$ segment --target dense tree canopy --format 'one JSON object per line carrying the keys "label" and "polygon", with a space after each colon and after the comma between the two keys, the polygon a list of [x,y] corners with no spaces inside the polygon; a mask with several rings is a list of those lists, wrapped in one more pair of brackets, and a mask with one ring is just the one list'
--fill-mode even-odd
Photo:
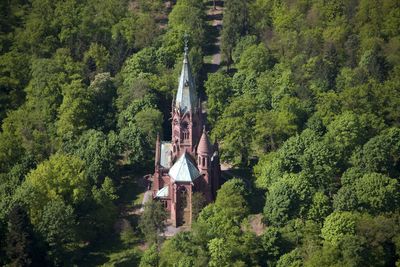
{"label": "dense tree canopy", "polygon": [[[205,207],[198,217],[196,225],[191,233],[166,242],[160,253],[163,266],[173,266],[166,254],[179,249],[177,242],[190,243],[192,250],[181,252],[182,263],[192,263],[195,256],[201,266],[205,254],[209,266],[338,266],[381,266],[399,264],[399,254],[390,248],[398,248],[396,227],[391,223],[398,222],[399,211],[398,110],[400,92],[398,83],[400,66],[394,58],[399,56],[398,32],[399,17],[393,14],[400,9],[393,1],[322,1],[226,0],[224,4],[223,28],[221,34],[221,50],[226,68],[208,76],[205,85],[207,100],[208,121],[212,127],[212,135],[220,141],[221,159],[241,168],[254,168],[254,186],[265,193],[265,199],[255,194],[250,176],[247,187],[255,199],[248,203],[263,202],[263,219],[267,227],[261,238],[252,236],[252,231],[230,221],[227,217],[238,218],[235,213],[227,214],[231,203],[224,203],[225,211],[217,209],[221,197],[226,198],[224,185],[220,190],[216,202]],[[235,245],[239,233],[252,241],[252,246],[239,238],[246,246],[238,256]],[[380,227],[378,223],[387,223],[388,227]],[[228,200],[236,203],[231,195]]]}
{"label": "dense tree canopy", "polygon": [[[400,264],[400,128],[400,6],[396,0],[356,0],[352,1],[294,0],[225,0],[220,37],[220,49],[223,62],[216,73],[210,73],[206,64],[215,33],[210,25],[217,16],[207,15],[207,9],[221,1],[108,0],[82,1],[10,0],[0,4],[0,265],[10,266],[25,265],[77,266],[102,237],[113,231],[121,203],[117,201],[138,184],[120,188],[129,178],[126,171],[140,177],[153,166],[154,146],[157,135],[168,138],[170,134],[170,105],[177,86],[185,37],[189,45],[189,58],[199,92],[206,102],[207,121],[212,137],[219,141],[221,161],[233,165],[234,171],[224,173],[224,183],[219,190],[215,202],[205,206],[200,194],[194,195],[194,222],[191,231],[183,232],[163,242],[161,236],[166,216],[160,202],[150,202],[138,221],[144,237],[151,245],[143,254],[140,266],[396,266]],[[134,226],[131,235],[140,240],[141,233]]]}

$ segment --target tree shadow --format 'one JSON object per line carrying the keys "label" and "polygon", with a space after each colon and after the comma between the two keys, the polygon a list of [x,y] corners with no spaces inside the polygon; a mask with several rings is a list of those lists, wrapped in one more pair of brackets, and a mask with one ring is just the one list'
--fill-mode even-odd
{"label": "tree shadow", "polygon": [[[223,6],[224,2],[225,1],[221,1],[217,0],[218,1],[215,1],[216,6],[221,7]],[[208,1],[204,4],[207,6],[212,6],[214,5],[214,1]]]}
{"label": "tree shadow", "polygon": [[211,73],[214,73],[218,71],[220,65],[216,64],[209,63],[205,63],[204,66],[205,70],[206,68],[206,72],[207,74]]}
{"label": "tree shadow", "polygon": [[221,20],[223,19],[223,14],[221,13],[217,14],[211,14],[207,15],[206,21]]}

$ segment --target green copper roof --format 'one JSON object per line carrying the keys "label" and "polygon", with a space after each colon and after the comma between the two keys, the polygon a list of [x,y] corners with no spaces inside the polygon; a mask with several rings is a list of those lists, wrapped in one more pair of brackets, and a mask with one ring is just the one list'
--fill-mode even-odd
{"label": "green copper roof", "polygon": [[169,193],[168,186],[166,186],[161,189],[157,191],[156,196],[157,197],[161,198],[165,198],[168,197]]}
{"label": "green copper roof", "polygon": [[184,153],[175,163],[171,168],[169,171],[169,176],[175,180],[175,182],[192,182],[201,175],[196,167],[191,161],[188,157],[187,153]]}
{"label": "green copper roof", "polygon": [[195,83],[192,75],[187,53],[187,47],[185,47],[185,51],[182,69],[179,81],[178,89],[175,101],[175,106],[179,108],[183,112],[190,110],[197,106],[198,99],[196,92]]}

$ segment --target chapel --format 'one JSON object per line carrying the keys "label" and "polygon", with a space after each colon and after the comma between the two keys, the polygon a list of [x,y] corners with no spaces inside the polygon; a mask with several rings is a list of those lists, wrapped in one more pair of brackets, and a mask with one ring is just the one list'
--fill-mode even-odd
{"label": "chapel", "polygon": [[192,197],[194,192],[200,192],[207,203],[212,202],[216,196],[216,192],[220,185],[220,178],[221,172],[219,156],[219,150],[217,142],[212,145],[206,131],[201,103],[200,99],[197,95],[195,82],[192,75],[190,64],[188,58],[188,48],[185,44],[184,58],[177,93],[172,103],[172,134],[171,141],[160,141],[159,135],[157,138],[155,153],[155,169],[152,179],[152,183],[151,187],[153,198],[161,201],[168,212],[170,217],[169,220],[174,227],[185,225],[189,227],[192,223]]}

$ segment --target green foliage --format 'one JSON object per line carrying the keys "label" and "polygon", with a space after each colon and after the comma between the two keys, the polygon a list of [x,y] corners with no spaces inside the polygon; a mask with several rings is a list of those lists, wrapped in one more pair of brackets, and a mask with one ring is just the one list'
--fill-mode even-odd
{"label": "green foliage", "polygon": [[118,210],[116,205],[113,202],[119,198],[116,194],[116,189],[113,182],[110,178],[106,177],[103,182],[100,188],[92,187],[92,195],[93,201],[91,204],[91,208],[89,212],[89,222],[91,229],[87,229],[89,234],[93,233],[93,235],[105,235],[108,231],[112,231],[114,225],[115,219],[118,214]]}
{"label": "green foliage", "polygon": [[12,266],[40,266],[40,261],[44,261],[40,258],[40,252],[37,248],[37,244],[34,237],[33,228],[30,222],[27,214],[25,210],[18,204],[13,206],[10,212],[8,222],[8,230],[6,238],[6,254],[8,259],[8,263]]}
{"label": "green foliage", "polygon": [[237,236],[240,232],[240,224],[248,213],[248,204],[245,197],[246,191],[243,180],[237,179],[232,179],[225,183],[218,192],[217,198],[215,203],[207,206],[200,213],[198,219],[199,228],[207,231],[207,236],[214,237],[219,237],[221,238],[230,236],[232,237]]}
{"label": "green foliage", "polygon": [[371,139],[365,144],[361,150],[355,151],[353,155],[351,160],[354,165],[367,171],[372,172],[380,172],[389,175],[393,177],[398,177],[398,170],[399,162],[397,157],[399,149],[399,133],[400,133],[398,128],[392,128],[383,132],[379,135]]}
{"label": "green foliage", "polygon": [[205,29],[204,20],[204,10],[202,6],[203,5],[201,1],[181,1],[183,0],[177,2],[177,4],[172,11],[169,16],[169,24],[171,28],[180,28],[184,31],[190,33],[190,38],[193,42],[193,46],[201,46],[204,42],[205,38],[204,34]]}
{"label": "green foliage", "polygon": [[87,51],[85,52],[84,57],[84,61],[86,65],[86,66],[90,72],[100,73],[105,71],[108,63],[109,63],[110,57],[109,53],[105,47],[100,44],[92,43]]}
{"label": "green foliage", "polygon": [[73,154],[84,160],[86,167],[85,167],[87,176],[92,180],[92,183],[99,185],[103,180],[105,176],[109,176],[114,174],[116,170],[116,160],[118,159],[121,148],[118,136],[113,132],[111,132],[107,135],[100,131],[94,130],[88,130],[80,135],[80,138],[76,141],[72,141],[68,144],[66,146],[65,150],[69,153]]}
{"label": "green foliage", "polygon": [[232,266],[238,263],[240,267],[247,264],[256,264],[259,258],[258,250],[260,246],[257,237],[252,233],[246,232],[242,232],[241,228],[248,213],[248,205],[246,199],[248,192],[243,181],[239,179],[235,178],[226,182],[218,192],[216,202],[207,206],[201,211],[197,220],[193,227],[191,232],[186,232],[180,233],[164,243],[160,253],[160,266],[174,266],[175,263],[179,266],[203,266],[209,264],[216,266],[223,264],[226,266]]}
{"label": "green foliage", "polygon": [[[241,59],[242,54],[251,46],[253,46],[257,44],[257,37],[253,35],[247,35],[242,37],[241,37],[239,41],[235,47],[233,52],[232,57],[233,61],[239,63]],[[259,50],[264,50],[262,46],[260,46],[261,49]],[[256,50],[258,49],[254,49],[252,50]]]}
{"label": "green foliage", "polygon": [[205,84],[206,91],[207,97],[208,95],[207,110],[208,114],[207,118],[209,122],[213,125],[216,123],[216,119],[220,117],[227,106],[229,102],[228,101],[229,97],[231,94],[231,78],[227,75],[220,72],[209,75],[207,80]]}
{"label": "green foliage", "polygon": [[89,123],[89,119],[91,114],[90,107],[91,102],[90,96],[80,81],[76,80],[62,88],[63,95],[63,99],[62,103],[59,108],[59,119],[56,124],[57,128],[57,135],[63,138],[68,138],[78,136],[88,127]]}
{"label": "green foliage", "polygon": [[324,242],[322,248],[318,248],[305,263],[306,266],[317,266],[326,265],[330,266],[334,265],[347,266],[362,265],[381,266],[390,265],[395,263],[395,259],[389,256],[391,253],[388,249],[387,244],[393,244],[392,233],[397,229],[395,216],[391,218],[382,216],[372,217],[368,215],[361,215],[357,220],[356,226],[354,234],[342,236],[342,238],[335,243],[328,242]]}
{"label": "green foliage", "polygon": [[322,141],[313,143],[305,149],[304,154],[301,159],[303,168],[306,174],[314,178],[312,182],[315,187],[322,190],[327,190],[332,191],[332,185],[333,187],[335,182],[334,177],[338,174],[339,170],[338,163],[338,157],[335,150],[332,146],[332,144],[326,141]]}
{"label": "green foliage", "polygon": [[272,265],[277,262],[278,259],[282,252],[283,243],[281,233],[277,230],[279,229],[272,227],[267,228],[261,237],[262,253],[266,259],[264,260],[267,264],[268,265]]}
{"label": "green foliage", "polygon": [[373,173],[371,174],[367,174],[357,181],[355,187],[357,197],[362,208],[366,209],[373,213],[388,211],[396,211],[399,207],[399,187],[397,179],[392,179],[386,176]]}
{"label": "green foliage", "polygon": [[251,140],[251,129],[254,122],[254,118],[252,114],[254,106],[254,100],[249,97],[244,97],[240,99],[235,99],[225,110],[217,124],[213,130],[213,135],[220,140],[225,140],[221,144],[221,156],[223,160],[228,160],[235,164],[247,165],[250,153],[249,140]]}
{"label": "green foliage", "polygon": [[299,197],[291,186],[282,181],[283,182],[277,182],[271,185],[268,192],[266,196],[266,201],[264,209],[264,214],[266,221],[272,225],[281,226],[286,223],[289,219],[297,213]]}
{"label": "green foliage", "polygon": [[232,216],[238,216],[239,218],[246,215],[248,213],[246,197],[247,197],[247,191],[244,184],[243,180],[236,178],[231,178],[228,182],[224,183],[218,191],[218,196],[215,202],[216,207],[222,208]]}
{"label": "green foliage", "polygon": [[147,152],[150,147],[146,141],[146,137],[139,129],[135,124],[130,124],[130,125],[120,130],[119,138],[121,141],[122,147],[126,154],[129,164],[133,164],[144,163],[143,160],[145,159],[146,155],[149,156]]}
{"label": "green foliage", "polygon": [[141,259],[139,267],[151,267],[158,266],[159,258],[157,247],[156,245],[152,245],[148,250],[146,250],[141,258]]}
{"label": "green foliage", "polygon": [[302,256],[299,250],[300,249],[295,249],[290,252],[282,255],[279,259],[276,266],[279,267],[285,267],[283,266],[292,267],[299,267],[303,266],[303,261]]}
{"label": "green foliage", "polygon": [[256,186],[265,190],[266,189],[275,182],[281,177],[283,173],[282,166],[282,160],[277,156],[277,152],[271,152],[271,153],[263,155],[259,160],[258,164],[254,168],[254,172],[257,178],[256,182]]}
{"label": "green foliage", "polygon": [[398,183],[397,179],[392,179],[384,175],[376,173],[366,173],[359,178],[351,180],[351,184],[345,185],[340,189],[335,197],[335,207],[339,210],[355,210],[366,211],[374,214],[378,214],[382,212],[390,212],[397,211],[399,207]]}
{"label": "green foliage", "polygon": [[160,234],[164,231],[165,225],[165,221],[167,217],[166,211],[164,209],[161,202],[152,200],[147,202],[144,207],[144,211],[140,219],[139,223],[139,227],[145,236],[146,240],[152,244],[158,244],[160,238]]}
{"label": "green foliage", "polygon": [[120,238],[123,244],[127,246],[128,246],[132,245],[135,241],[135,234],[131,226],[129,225],[124,225],[125,228],[121,230],[120,234]]}
{"label": "green foliage", "polygon": [[269,111],[267,112],[259,112],[256,116],[256,124],[254,128],[256,133],[256,141],[259,146],[263,148],[263,151],[274,150],[285,140],[291,135],[297,132],[297,127],[295,123],[295,115],[291,113],[284,111]]}
{"label": "green foliage", "polygon": [[208,244],[208,248],[210,252],[210,257],[209,266],[215,267],[220,266],[227,267],[225,266],[230,266],[231,258],[230,260],[232,252],[229,249],[229,247],[225,246],[225,240],[221,238],[215,238],[210,240]]}
{"label": "green foliage", "polygon": [[76,231],[77,223],[76,225],[74,210],[70,205],[66,205],[62,200],[52,200],[44,206],[42,214],[37,225],[37,228],[39,232],[43,237],[48,246],[48,254],[54,264],[57,265],[68,261],[67,253],[77,247],[76,240],[77,242]]}
{"label": "green foliage", "polygon": [[232,0],[226,2],[225,7],[223,19],[223,24],[224,26],[221,33],[221,50],[228,65],[229,66],[232,62],[232,56],[233,50],[239,40],[240,36],[244,35],[248,29],[248,9],[247,2],[242,0]]}
{"label": "green foliage", "polygon": [[164,242],[160,252],[160,261],[159,266],[194,266],[198,267],[207,265],[207,256],[206,252],[203,247],[204,246],[199,246],[198,238],[191,233],[193,232],[184,232],[176,234],[172,239],[167,240]]}
{"label": "green foliage", "polygon": [[92,105],[97,107],[91,109],[91,119],[90,124],[91,128],[94,128],[107,131],[113,129],[115,126],[115,108],[113,103],[114,98],[116,94],[116,90],[115,85],[113,79],[110,75],[110,73],[100,73],[95,76],[93,81],[90,85],[88,89],[91,99]]}
{"label": "green foliage", "polygon": [[327,217],[331,212],[331,205],[330,200],[326,195],[321,192],[316,192],[313,197],[312,199],[312,203],[308,212],[308,218],[312,220],[320,223],[324,221],[325,217]]}
{"label": "green foliage", "polygon": [[192,196],[192,218],[194,222],[197,218],[202,209],[206,206],[206,200],[204,195],[200,192],[194,192]]}
{"label": "green foliage", "polygon": [[258,45],[252,45],[245,49],[241,55],[240,60],[237,66],[240,70],[250,74],[251,73],[258,75],[263,72],[272,68],[275,62],[275,60],[269,51],[265,47],[264,45],[260,44]]}
{"label": "green foliage", "polygon": [[[393,266],[399,262],[399,162],[400,76],[399,7],[395,0],[325,1],[225,0],[220,52],[229,71],[210,74],[204,86],[207,97],[208,121],[213,128],[212,135],[220,141],[221,160],[247,167],[254,164],[255,185],[266,192],[264,215],[267,228],[259,237],[253,233],[247,219],[250,208],[247,199],[253,180],[246,176],[246,187],[242,181],[234,179],[222,187],[215,203],[203,208],[199,197],[192,214],[199,217],[190,233],[180,233],[162,246],[158,263],[162,266]],[[32,232],[39,233],[52,265],[71,265],[74,258],[80,255],[78,245],[91,244],[101,235],[110,232],[117,215],[115,184],[122,168],[146,169],[153,156],[153,146],[157,133],[170,134],[160,125],[168,115],[182,55],[185,33],[189,34],[190,59],[198,88],[202,90],[203,56],[211,44],[210,29],[206,23],[206,5],[202,1],[188,0],[172,1],[173,7],[169,14],[161,0],[141,1],[51,1],[33,0],[28,1],[3,1],[0,5],[0,226],[0,244],[15,239],[22,245],[13,247],[10,259],[0,259],[0,264],[23,265],[31,258],[30,249],[36,246]],[[142,259],[143,266],[158,265],[157,249],[153,246]],[[15,202],[23,202],[29,214],[12,210]],[[164,25],[164,19],[168,14],[168,25]],[[157,225],[150,231],[154,235]]]}
{"label": "green foliage", "polygon": [[149,108],[140,111],[136,114],[133,120],[140,128],[141,132],[147,137],[147,142],[150,144],[154,144],[156,140],[157,134],[160,134],[162,137],[162,127],[163,117],[162,113],[158,110],[153,108]]}
{"label": "green foliage", "polygon": [[356,225],[357,215],[349,212],[337,212],[335,211],[328,216],[325,221],[322,230],[321,229],[322,236],[325,240],[329,242],[336,243],[340,241],[347,235],[351,235],[355,234],[355,229]]}
{"label": "green foliage", "polygon": [[89,186],[89,182],[85,173],[84,166],[84,162],[77,157],[59,154],[55,154],[48,160],[40,164],[26,176],[26,179],[22,185],[18,197],[27,205],[31,220],[35,226],[42,216],[43,209],[49,201],[61,200],[68,205],[77,205],[82,202],[90,195]]}
{"label": "green foliage", "polygon": [[[30,64],[31,59],[28,55],[15,50],[12,50],[6,53],[1,53],[0,60],[0,71],[1,75],[0,82],[0,122],[4,119],[8,110],[15,109],[23,103],[24,98],[24,94],[23,89],[27,84],[29,80]],[[3,33],[1,38],[4,36]]]}

